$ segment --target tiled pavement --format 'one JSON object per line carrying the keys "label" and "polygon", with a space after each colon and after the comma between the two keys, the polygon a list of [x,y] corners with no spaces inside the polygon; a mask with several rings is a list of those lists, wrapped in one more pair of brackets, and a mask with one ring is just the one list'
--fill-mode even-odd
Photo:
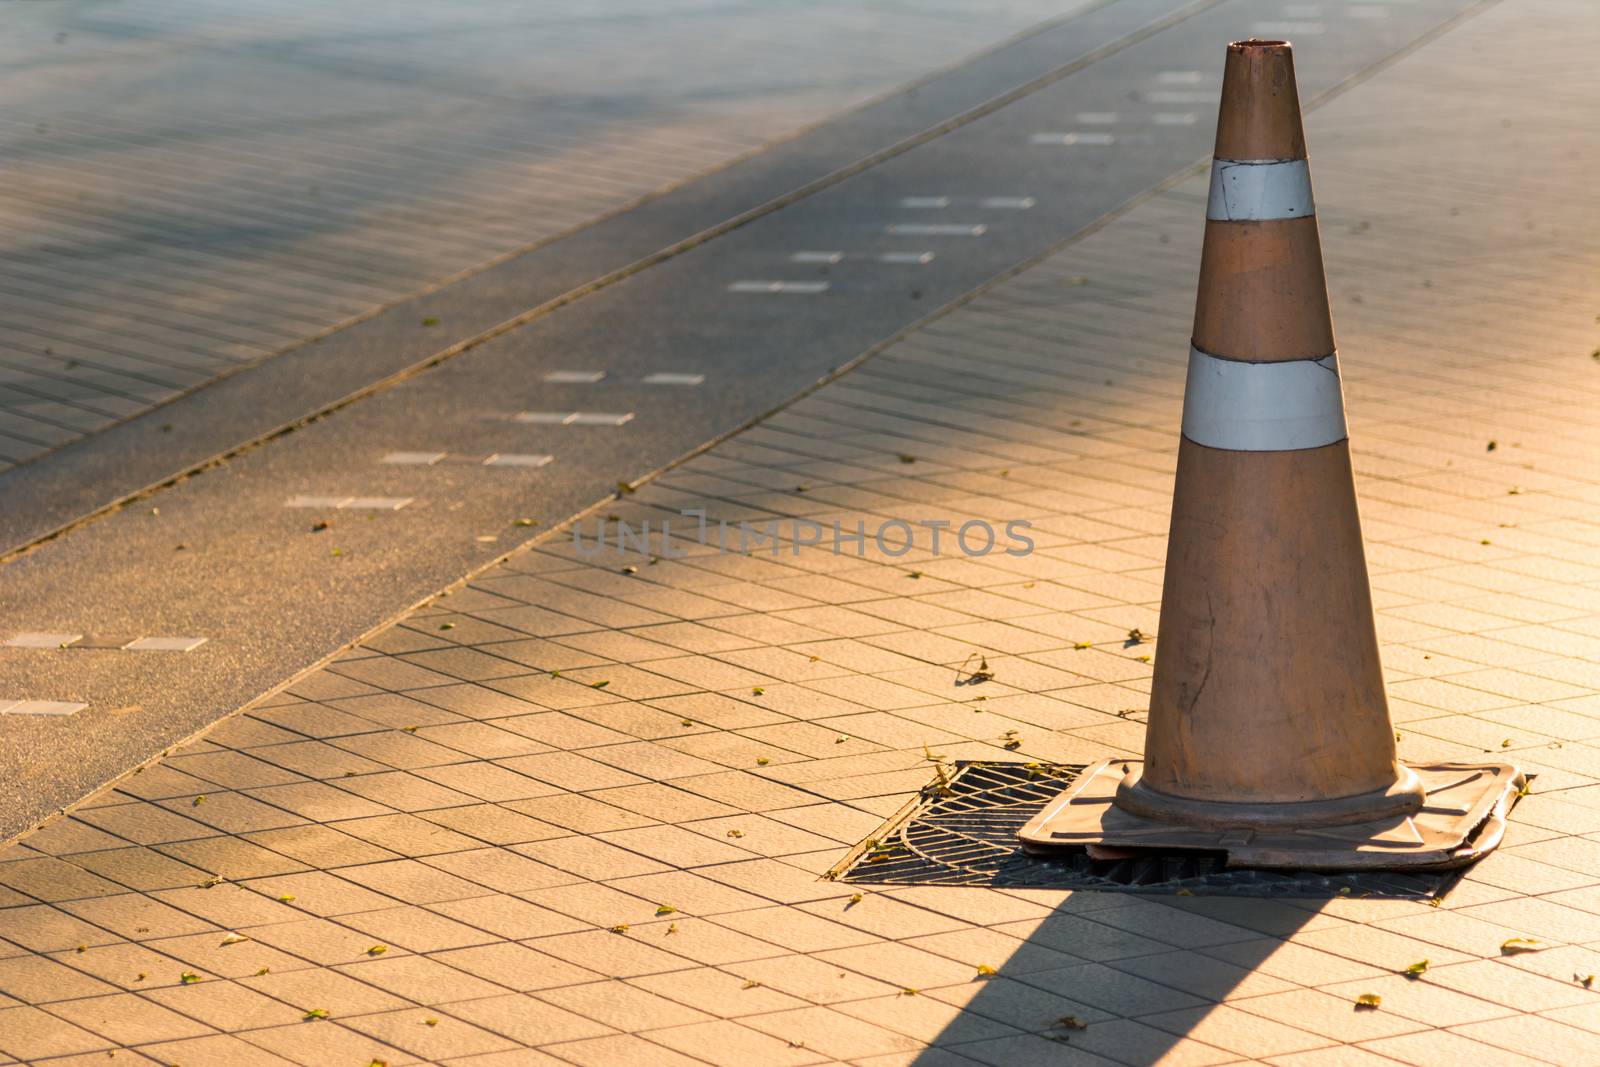
{"label": "tiled pavement", "polygon": [[404,0],[252,0],[248,3],[124,0],[111,4],[0,4],[0,144],[6,167],[0,199],[0,470],[41,454],[224,374],[718,166],[1037,24],[1070,13],[1086,0],[989,0],[985,4],[801,5],[769,0],[611,0],[594,6],[553,0],[435,4]]}
{"label": "tiled pavement", "polygon": [[[1600,941],[1600,365],[1596,364],[1594,127],[1600,21],[1582,0],[1506,0],[1311,115],[1309,126],[1376,600],[1402,754],[1415,759],[1510,754],[1538,776],[1500,851],[1472,870],[1440,906],[1343,898],[1326,904],[932,887],[858,891],[818,877],[932,776],[927,757],[1078,761],[1139,750],[1139,716],[1157,643],[1124,647],[1130,627],[1153,634],[1204,188],[1191,180],[925,328],[842,379],[640,490],[612,510],[635,523],[702,506],[715,518],[841,520],[1030,519],[1038,550],[1026,558],[911,555],[722,554],[680,543],[685,558],[581,557],[563,540],[518,555],[0,854],[0,1051],[27,1062],[315,1065],[902,1064],[1507,1064],[1600,1062]],[[995,680],[956,688],[956,664],[985,653]],[[1509,937],[1537,938],[1543,950],[1502,956]]]}

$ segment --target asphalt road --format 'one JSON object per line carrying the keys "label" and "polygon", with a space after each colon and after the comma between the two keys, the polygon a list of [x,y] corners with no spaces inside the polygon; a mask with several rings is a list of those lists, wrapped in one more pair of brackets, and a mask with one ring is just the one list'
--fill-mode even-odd
{"label": "asphalt road", "polygon": [[[520,541],[610,498],[617,481],[641,479],[762,414],[998,276],[1068,240],[1208,156],[1224,42],[1251,34],[1295,37],[1303,99],[1309,101],[1389,57],[1474,5],[1464,0],[1324,6],[1317,20],[1285,18],[1282,0],[1115,0],[755,158],[545,249],[446,288],[0,479],[7,543],[19,547],[0,570],[5,638],[22,631],[207,638],[190,653],[0,647],[0,699],[82,701],[88,709],[63,717],[0,715],[0,838],[11,835],[345,648],[395,615],[515,548]],[[632,413],[624,425],[561,425],[513,420],[516,413]],[[286,506],[294,497],[406,499],[400,510]],[[553,457],[546,466],[484,465],[488,454]],[[434,465],[384,463],[398,452],[447,455]],[[598,382],[548,382],[552,372],[604,373]],[[1196,204],[1194,227],[1171,240],[1199,241],[1204,206]],[[698,376],[697,384],[652,384],[658,374]],[[159,486],[105,512],[101,507],[151,484]]]}

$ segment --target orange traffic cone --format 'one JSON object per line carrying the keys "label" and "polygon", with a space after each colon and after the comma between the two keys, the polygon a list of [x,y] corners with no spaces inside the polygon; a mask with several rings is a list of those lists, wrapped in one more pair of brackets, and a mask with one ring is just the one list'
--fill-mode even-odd
{"label": "orange traffic cone", "polygon": [[1498,842],[1504,814],[1523,780],[1512,765],[1407,767],[1399,762],[1384,689],[1359,522],[1336,355],[1290,45],[1252,39],[1228,46],[1183,416],[1145,760],[1104,762],[1089,769],[1021,833],[1031,849],[1088,844],[1226,850],[1235,864],[1310,868],[1444,866],[1466,862]]}

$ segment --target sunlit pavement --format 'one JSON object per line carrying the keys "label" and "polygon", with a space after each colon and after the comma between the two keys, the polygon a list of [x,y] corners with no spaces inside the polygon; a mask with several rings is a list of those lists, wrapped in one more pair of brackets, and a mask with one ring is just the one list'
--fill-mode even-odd
{"label": "sunlit pavement", "polygon": [[[1139,751],[1145,697],[1156,635],[1161,563],[1205,189],[1203,176],[1179,184],[917,330],[843,377],[629,494],[603,514],[656,524],[693,508],[733,523],[792,516],[874,530],[885,520],[1031,520],[1035,552],[1022,556],[878,551],[724,554],[696,545],[583,558],[560,530],[27,836],[0,856],[0,1049],[18,1061],[210,1064],[920,1064],[1584,1064],[1600,1060],[1600,951],[1600,748],[1600,364],[1596,364],[1596,69],[1600,19],[1579,0],[1504,0],[1315,110],[1307,123],[1373,582],[1401,753],[1407,760],[1509,757],[1538,775],[1501,848],[1434,906],[1405,900],[1274,901],[972,888],[874,888],[819,878],[934,777],[930,757],[1071,763]],[[956,686],[974,652],[986,658],[993,680]]]}

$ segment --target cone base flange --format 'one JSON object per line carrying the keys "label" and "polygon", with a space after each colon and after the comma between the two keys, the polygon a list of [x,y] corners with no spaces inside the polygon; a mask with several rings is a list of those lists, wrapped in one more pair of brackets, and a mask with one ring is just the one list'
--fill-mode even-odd
{"label": "cone base flange", "polygon": [[1442,763],[1410,766],[1427,795],[1421,811],[1372,821],[1301,827],[1217,828],[1165,822],[1128,812],[1115,804],[1119,786],[1141,760],[1105,760],[1088,767],[1066,790],[1031,819],[1017,835],[1025,851],[1042,854],[1066,848],[1091,847],[1091,853],[1133,850],[1195,850],[1227,853],[1229,866],[1317,870],[1448,869],[1469,864],[1495,847],[1503,835],[1507,813],[1527,781],[1515,765]]}
{"label": "cone base flange", "polygon": [[1387,788],[1325,801],[1294,803],[1249,803],[1204,801],[1171,795],[1153,788],[1141,777],[1142,766],[1135,764],[1119,785],[1114,803],[1120,810],[1156,821],[1193,828],[1266,830],[1286,828],[1298,830],[1310,827],[1340,826],[1393,820],[1418,813],[1426,802],[1426,788],[1412,769],[1400,764],[1395,781]]}

